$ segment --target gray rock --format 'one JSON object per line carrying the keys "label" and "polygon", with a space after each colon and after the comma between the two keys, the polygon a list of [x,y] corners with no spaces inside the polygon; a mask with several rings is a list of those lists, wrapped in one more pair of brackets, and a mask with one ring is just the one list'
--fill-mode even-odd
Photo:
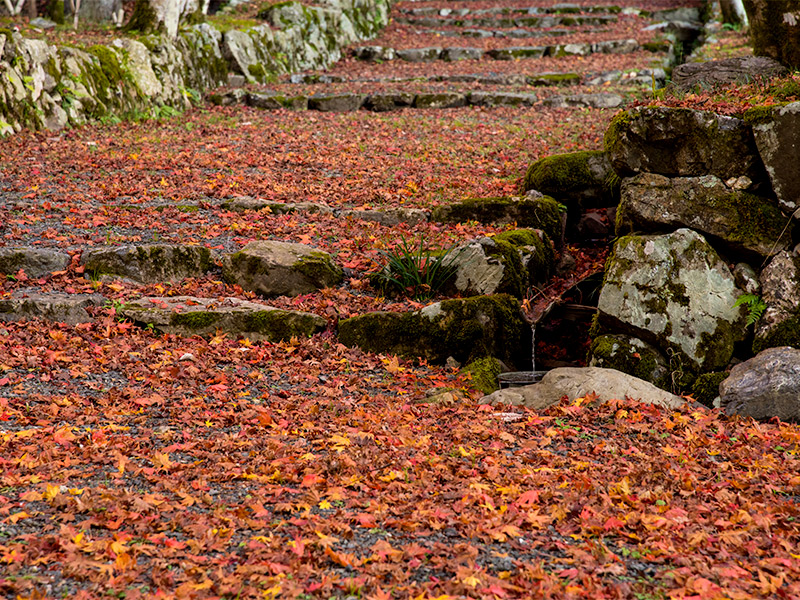
{"label": "gray rock", "polygon": [[573,218],[579,209],[590,207],[604,207],[616,205],[618,201],[618,191],[613,183],[616,179],[607,156],[603,151],[583,151],[553,155],[537,160],[529,166],[523,181],[523,190],[534,190],[553,197],[567,205]]}
{"label": "gray rock", "polygon": [[760,277],[762,300],[766,304],[766,308],[756,325],[753,349],[756,353],[769,347],[784,346],[800,347],[800,258],[785,250],[773,258],[761,272]]}
{"label": "gray rock", "polygon": [[662,389],[667,389],[671,386],[669,365],[666,359],[658,349],[637,338],[620,334],[598,336],[592,341],[589,353],[590,357],[589,366],[615,369],[653,384]]}
{"label": "gray rock", "polygon": [[441,92],[437,93],[420,93],[416,95],[414,105],[417,108],[453,108],[466,106],[467,102],[467,98],[465,94],[454,93],[450,92]]}
{"label": "gray rock", "polygon": [[64,271],[70,263],[70,255],[56,250],[31,247],[1,247],[0,252],[0,273],[7,275],[16,275],[21,268],[27,277],[33,279],[38,279],[58,271]]}
{"label": "gray rock", "polygon": [[731,190],[718,178],[714,176],[668,178],[661,175],[644,173],[623,180],[617,216],[617,236],[637,231],[651,232],[687,227],[719,239],[730,251],[764,257],[773,255],[789,247],[792,227],[772,200],[737,190]]}
{"label": "gray rock", "polygon": [[400,109],[409,107],[414,105],[415,94],[407,92],[384,92],[369,95],[366,99],[364,105],[365,108],[376,112],[382,112]]}
{"label": "gray rock", "polygon": [[623,105],[624,100],[621,95],[613,93],[587,93],[585,94],[579,94],[560,96],[553,96],[545,99],[542,103],[546,106],[558,108],[580,107],[599,108],[616,108]]}
{"label": "gray rock", "polygon": [[475,48],[448,47],[443,49],[441,56],[442,59],[448,61],[471,60],[477,60],[481,59],[484,53],[483,49]]}
{"label": "gray rock", "polygon": [[636,107],[614,117],[605,135],[605,147],[614,168],[621,176],[628,176],[641,172],[649,172],[669,176],[698,176],[712,174],[723,180],[744,175],[755,181],[763,181],[765,176],[750,128],[742,119],[683,108],[655,107]]}
{"label": "gray rock", "polygon": [[239,337],[244,337],[254,341],[268,341],[273,342],[288,340],[292,337],[308,337],[324,330],[326,319],[312,313],[282,310],[262,304],[235,298],[224,298],[218,299],[177,296],[173,297],[145,297],[126,304],[118,311],[121,315],[138,323],[153,326],[156,330],[166,333],[184,336],[207,336],[219,331]]}
{"label": "gray rock", "polygon": [[73,325],[80,323],[93,321],[86,308],[103,305],[105,298],[98,294],[71,294],[51,292],[44,293],[33,290],[18,290],[9,297],[0,298],[0,321],[18,321],[36,318],[54,322],[61,322]]}
{"label": "gray rock", "polygon": [[137,246],[110,246],[86,249],[82,254],[81,261],[87,272],[95,276],[119,277],[142,283],[176,282],[188,277],[202,277],[213,265],[208,248],[198,246],[163,244],[148,244]]}
{"label": "gray rock", "polygon": [[346,93],[342,94],[317,94],[308,98],[308,105],[309,109],[325,112],[349,112],[359,110],[364,103],[367,95],[361,94],[353,94]]}
{"label": "gray rock", "polygon": [[430,47],[426,48],[408,49],[397,50],[396,54],[398,58],[409,62],[428,62],[439,59],[443,49],[440,47]]}
{"label": "gray rock", "polygon": [[294,296],[313,292],[321,288],[337,285],[343,280],[342,270],[334,264],[329,254],[305,245],[296,243],[272,241],[252,241],[239,252],[225,256],[223,260],[223,274],[228,281],[239,285],[244,289],[268,296]]}
{"label": "gray rock", "polygon": [[523,58],[542,58],[549,49],[545,46],[538,46],[534,47],[526,46],[516,46],[489,50],[486,54],[491,58],[498,60],[511,60]]}
{"label": "gray rock", "polygon": [[272,93],[260,93],[248,92],[245,97],[246,105],[265,110],[275,110],[285,108],[285,97]]}
{"label": "gray rock", "polygon": [[362,46],[354,49],[354,56],[360,60],[371,61],[385,61],[394,60],[396,57],[396,53],[394,49],[389,47],[375,46]]}
{"label": "gray rock", "polygon": [[56,27],[57,23],[49,19],[38,17],[31,20],[30,23],[31,26],[46,30],[52,29]]}
{"label": "gray rock", "polygon": [[732,358],[734,343],[745,338],[744,308],[733,306],[741,292],[736,286],[734,278],[727,266],[700,234],[687,229],[680,229],[673,233],[660,236],[629,236],[618,239],[606,266],[606,272],[598,303],[598,320],[604,331],[623,333],[639,338],[657,347],[662,353],[675,352],[686,370],[707,372],[724,368]]}
{"label": "gray rock", "polygon": [[355,346],[369,352],[399,355],[410,358],[422,358],[438,364],[443,364],[451,356],[462,365],[484,357],[495,357],[518,368],[530,367],[530,362],[518,364],[520,357],[530,357],[531,341],[530,329],[521,316],[519,301],[505,294],[442,301],[413,312],[382,312],[370,313],[339,321],[339,341],[348,346]]}
{"label": "gray rock", "polygon": [[751,359],[734,366],[728,378],[720,384],[721,409],[728,415],[742,415],[762,420],[778,417],[781,421],[798,421],[800,417],[800,350],[789,347],[768,348]]}
{"label": "gray rock", "polygon": [[732,83],[745,84],[757,81],[768,81],[774,78],[782,76],[788,73],[788,69],[773,58],[758,56],[746,56],[703,62],[689,62],[674,67],[672,75],[672,84],[677,90],[688,91],[697,88],[706,89],[719,85],[723,85]]}
{"label": "gray rock", "polygon": [[541,382],[522,387],[500,390],[486,396],[480,402],[486,404],[505,404],[520,405],[535,409],[541,410],[558,403],[566,395],[570,401],[587,396],[592,393],[597,394],[599,401],[623,400],[628,398],[670,409],[676,409],[687,404],[684,398],[666,392],[650,383],[613,369],[606,369],[597,367],[573,368],[556,368],[546,374]]}
{"label": "gray rock", "polygon": [[340,216],[378,223],[385,226],[394,226],[400,223],[407,223],[413,225],[428,222],[430,218],[430,214],[427,210],[420,209],[397,207],[393,207],[382,210],[348,210],[342,211]]}
{"label": "gray rock", "polygon": [[609,54],[622,54],[636,52],[639,48],[638,42],[634,39],[626,39],[622,40],[612,40],[600,42],[592,44],[592,51],[595,52]]}
{"label": "gray rock", "polygon": [[306,212],[312,214],[333,214],[333,209],[326,205],[312,202],[288,203],[275,202],[259,198],[255,198],[248,196],[233,197],[230,201],[223,202],[221,206],[229,210],[240,211],[245,211],[249,210],[258,211],[266,209],[270,212],[276,214],[287,214],[295,212]]}
{"label": "gray rock", "polygon": [[476,91],[469,94],[469,104],[479,106],[533,106],[538,100],[538,95],[531,93],[494,92]]}
{"label": "gray rock", "polygon": [[780,205],[787,211],[792,212],[800,208],[800,136],[800,102],[795,102],[785,106],[772,109],[770,118],[763,118],[754,123],[753,128],[757,147]]}
{"label": "gray rock", "polygon": [[584,213],[580,218],[576,226],[576,232],[579,239],[584,240],[589,240],[606,239],[610,232],[608,223],[597,213],[589,212],[591,213]]}

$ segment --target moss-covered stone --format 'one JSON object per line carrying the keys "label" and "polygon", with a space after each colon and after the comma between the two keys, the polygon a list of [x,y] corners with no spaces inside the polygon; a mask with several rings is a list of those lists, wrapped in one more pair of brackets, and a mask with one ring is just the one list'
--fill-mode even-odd
{"label": "moss-covered stone", "polygon": [[545,233],[543,238],[534,229],[517,229],[498,234],[493,238],[496,242],[507,243],[514,247],[520,256],[526,282],[526,286],[535,283],[542,283],[548,280],[554,268],[555,256],[553,245]]}
{"label": "moss-covered stone", "polygon": [[451,356],[463,364],[468,364],[482,357],[496,356],[508,364],[526,368],[530,363],[531,337],[529,327],[521,317],[519,300],[505,294],[443,301],[418,311],[404,313],[388,312],[370,313],[341,321],[339,325],[339,340],[346,345],[359,347],[366,351],[399,355],[408,358],[418,358],[441,364]]}
{"label": "moss-covered stone", "polygon": [[486,357],[472,362],[463,369],[464,373],[470,374],[472,381],[474,387],[485,394],[488,394],[498,389],[498,379],[501,372],[501,366],[499,361],[492,357]]}
{"label": "moss-covered stone", "polygon": [[200,311],[193,311],[184,313],[174,313],[170,319],[170,324],[173,326],[185,327],[191,330],[203,330],[208,328],[219,322],[221,318],[220,314],[212,312]]}
{"label": "moss-covered stone", "polygon": [[435,207],[430,215],[433,222],[462,223],[473,221],[490,224],[507,224],[514,223],[521,227],[539,229],[545,232],[551,240],[558,242],[561,238],[561,223],[562,207],[552,198],[547,196],[534,199],[515,197],[500,197],[469,199],[453,204]]}
{"label": "moss-covered stone", "polygon": [[65,15],[64,0],[53,0],[47,4],[47,14],[50,19],[59,25],[63,25],[65,21]]}
{"label": "moss-covered stone", "polygon": [[719,395],[719,384],[728,377],[729,372],[712,372],[699,375],[691,387],[691,394],[694,399],[704,405],[709,407],[713,407],[713,402]]}
{"label": "moss-covered stone", "polygon": [[668,364],[665,357],[654,347],[636,338],[618,334],[616,335],[600,335],[592,340],[589,353],[589,362],[591,366],[615,369],[652,383],[663,389],[670,389],[671,380]]}
{"label": "moss-covered stone", "polygon": [[753,353],[756,354],[768,348],[785,346],[789,346],[800,349],[800,309],[795,316],[784,320],[777,324],[761,335],[756,336],[753,343]]}
{"label": "moss-covered stone", "polygon": [[319,331],[319,317],[311,314],[277,310],[269,310],[252,313],[245,316],[243,320],[243,330],[250,332],[256,332],[269,341],[275,342],[290,339],[294,337],[308,337]]}
{"label": "moss-covered stone", "polygon": [[617,203],[618,197],[614,188],[608,188],[609,176],[612,171],[609,163],[603,151],[581,151],[542,158],[530,165],[523,180],[523,191],[536,190],[567,204],[571,210],[587,206],[611,206]]}

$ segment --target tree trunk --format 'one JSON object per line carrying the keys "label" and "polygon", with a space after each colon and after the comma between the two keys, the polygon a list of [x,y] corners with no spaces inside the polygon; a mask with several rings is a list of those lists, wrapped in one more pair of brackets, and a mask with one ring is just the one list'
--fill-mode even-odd
{"label": "tree trunk", "polygon": [[733,25],[738,25],[747,26],[748,24],[747,16],[743,7],[742,0],[719,0],[723,23],[729,23]]}
{"label": "tree trunk", "polygon": [[800,68],[800,0],[743,0],[744,7],[747,13],[750,27],[750,34],[755,56],[767,56],[775,59],[790,68],[795,69]]}
{"label": "tree trunk", "polygon": [[128,32],[134,30],[144,33],[155,32],[162,32],[173,39],[177,34],[180,12],[179,0],[136,0],[131,18],[125,28]]}

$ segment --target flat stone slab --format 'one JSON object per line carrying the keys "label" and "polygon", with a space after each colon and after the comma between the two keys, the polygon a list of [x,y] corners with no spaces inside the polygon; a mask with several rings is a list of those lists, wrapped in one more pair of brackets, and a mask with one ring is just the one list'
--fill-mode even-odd
{"label": "flat stone slab", "polygon": [[342,211],[341,216],[346,218],[348,217],[361,220],[378,223],[385,226],[392,226],[402,223],[407,223],[413,225],[428,222],[430,219],[430,212],[422,209],[396,207],[383,210],[348,210]]}
{"label": "flat stone slab", "polygon": [[334,212],[329,206],[322,204],[309,202],[291,203],[284,203],[271,201],[259,198],[254,198],[250,196],[239,196],[231,199],[222,203],[222,207],[230,210],[243,212],[248,210],[257,211],[267,209],[274,214],[288,214],[296,212],[305,212],[311,214],[330,214]]}
{"label": "flat stone slab", "polygon": [[308,337],[324,330],[326,319],[312,313],[282,310],[263,304],[230,297],[218,299],[177,296],[173,297],[145,297],[124,305],[118,312],[123,316],[139,324],[151,325],[160,332],[184,336],[209,336],[221,332],[256,341],[276,342],[296,337]]}
{"label": "flat stone slab", "polygon": [[119,277],[142,283],[155,283],[179,281],[188,277],[202,277],[213,265],[209,249],[199,246],[168,244],[146,244],[137,246],[131,245],[98,247],[85,250],[80,258],[87,272],[97,276]]}
{"label": "flat stone slab", "polygon": [[18,290],[9,297],[0,298],[0,321],[21,321],[36,318],[48,321],[66,323],[70,325],[92,321],[93,319],[86,309],[95,306],[102,306],[106,300],[101,294],[71,294],[51,292],[44,293],[33,290]]}
{"label": "flat stone slab", "polygon": [[54,272],[65,270],[70,263],[70,255],[56,250],[32,247],[2,247],[0,251],[0,273],[13,276],[22,270],[28,278],[37,279],[47,276]]}

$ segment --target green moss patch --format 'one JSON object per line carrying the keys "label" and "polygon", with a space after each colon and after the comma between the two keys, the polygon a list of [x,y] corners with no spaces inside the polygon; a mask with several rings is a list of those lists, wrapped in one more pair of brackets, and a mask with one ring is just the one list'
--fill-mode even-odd
{"label": "green moss patch", "polygon": [[466,366],[463,371],[471,376],[473,386],[485,394],[491,393],[499,388],[498,383],[498,379],[501,372],[501,366],[498,360],[492,357],[486,357],[475,361]]}

